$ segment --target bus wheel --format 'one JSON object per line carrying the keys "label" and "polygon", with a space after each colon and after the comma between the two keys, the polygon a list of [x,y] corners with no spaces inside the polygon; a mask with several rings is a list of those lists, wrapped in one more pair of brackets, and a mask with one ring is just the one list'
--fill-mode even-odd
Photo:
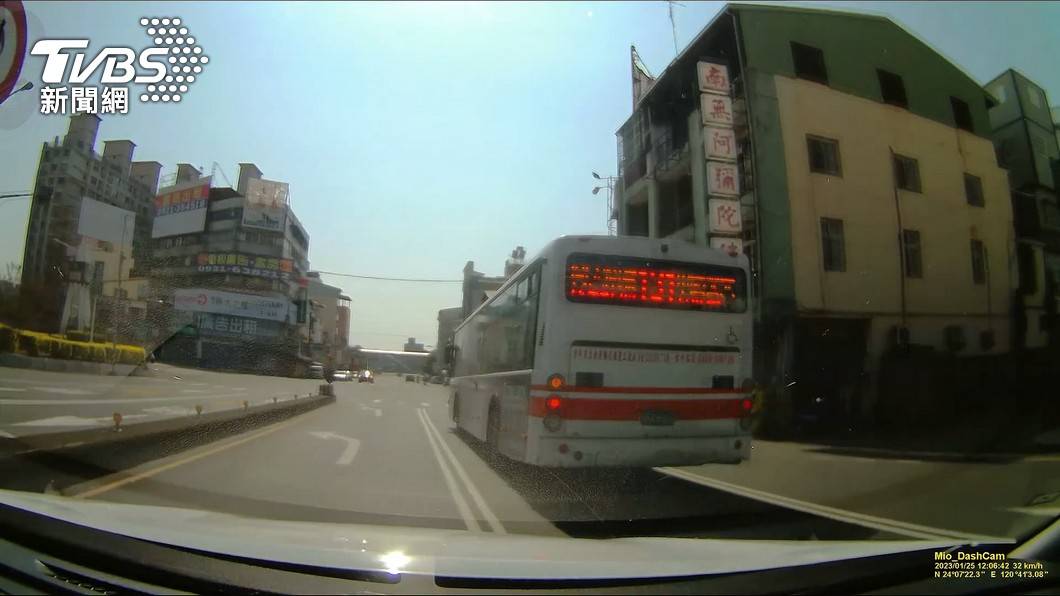
{"label": "bus wheel", "polygon": [[495,402],[491,402],[488,413],[486,435],[486,443],[490,449],[495,450],[498,448],[500,427],[500,414],[499,407]]}

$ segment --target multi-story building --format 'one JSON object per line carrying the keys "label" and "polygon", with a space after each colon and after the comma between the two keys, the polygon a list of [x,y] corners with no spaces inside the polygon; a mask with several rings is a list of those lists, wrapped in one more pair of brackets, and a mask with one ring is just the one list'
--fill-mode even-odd
{"label": "multi-story building", "polygon": [[307,274],[308,283],[307,292],[311,316],[306,327],[305,338],[308,350],[305,351],[314,359],[324,364],[328,367],[333,368],[342,361],[342,355],[348,344],[349,306],[349,297],[343,295],[341,289],[321,282],[319,273],[314,271]]}
{"label": "multi-story building", "polygon": [[1015,224],[1019,278],[1013,332],[1018,347],[1039,348],[1051,344],[1060,346],[1060,328],[1056,317],[1060,279],[1060,208],[1057,201],[1060,188],[1060,144],[1045,90],[1012,68],[987,83],[986,88],[998,102],[988,112],[999,163],[1008,170]]}
{"label": "multi-story building", "polygon": [[158,192],[154,230],[154,243],[150,269],[153,296],[150,304],[158,305],[156,329],[160,330],[161,358],[209,367],[264,371],[290,372],[310,359],[299,353],[301,330],[308,316],[307,282],[309,237],[288,204],[286,184],[261,179],[261,172],[252,164],[241,164],[238,188],[214,187],[212,177],[202,177],[198,170],[187,164],[179,164],[175,184]]}
{"label": "multi-story building", "polygon": [[822,399],[849,411],[865,412],[875,400],[880,360],[894,348],[914,344],[958,355],[999,353],[1009,348],[1011,213],[1006,174],[996,163],[987,109],[990,98],[978,83],[923,42],[885,17],[788,7],[729,4],[635,101],[633,115],[618,129],[619,175],[615,210],[620,234],[681,239],[750,256],[756,321],[756,378],[779,392],[779,400],[799,409]]}
{"label": "multi-story building", "polygon": [[521,246],[517,246],[505,261],[504,275],[498,276],[487,276],[475,270],[473,261],[467,261],[463,271],[461,321],[468,316],[499,289],[508,278],[522,267],[526,256],[526,250]]}
{"label": "multi-story building", "polygon": [[[101,155],[95,151],[100,120],[96,115],[82,114],[71,117],[66,135],[42,146],[27,229],[23,261],[21,291],[33,305],[33,320],[22,322],[39,330],[58,331],[68,326],[63,313],[69,313],[68,294],[85,294],[76,284],[94,283],[92,292],[101,293],[103,280],[115,280],[118,276],[118,264],[111,266],[97,278],[93,278],[98,260],[109,264],[113,259],[104,257],[97,259],[88,252],[98,255],[119,254],[123,266],[144,263],[148,254],[153,215],[151,202],[156,193],[161,164],[151,161],[132,161],[135,144],[128,140],[105,141]],[[92,214],[108,207],[121,210],[122,228],[128,235],[124,238],[97,238],[89,235],[81,218],[87,213]],[[83,207],[83,199],[95,200],[97,209],[86,211]],[[73,296],[74,302],[83,302],[79,296]],[[77,259],[91,257],[91,262]]]}

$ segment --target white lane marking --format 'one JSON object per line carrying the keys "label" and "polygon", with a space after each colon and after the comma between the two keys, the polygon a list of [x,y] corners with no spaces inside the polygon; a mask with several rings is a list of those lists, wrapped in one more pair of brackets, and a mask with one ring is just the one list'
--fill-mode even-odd
{"label": "white lane marking", "polygon": [[182,393],[206,393],[210,390],[208,389],[184,389],[179,392]]}
{"label": "white lane marking", "polygon": [[375,417],[381,417],[382,415],[382,410],[380,409],[374,409],[373,408]]}
{"label": "white lane marking", "polygon": [[382,400],[380,399],[376,399],[372,400],[372,403],[381,403]]}
{"label": "white lane marking", "polygon": [[[67,426],[114,425],[113,417],[98,417],[58,416],[56,417],[46,418],[26,421],[11,424],[11,426]],[[140,414],[129,414],[122,417],[123,421],[133,419],[145,418],[148,415]]]}
{"label": "white lane marking", "polygon": [[382,417],[382,410],[379,408],[374,408],[369,406],[361,405],[360,408],[363,411],[372,411],[375,417]]}
{"label": "white lane marking", "polygon": [[659,472],[695,483],[767,503],[847,523],[855,524],[880,530],[928,540],[960,540],[972,543],[998,543],[1007,544],[1016,542],[1013,538],[970,534],[868,515],[821,505],[733,484],[675,468],[667,467],[653,468]]}
{"label": "white lane marking", "polygon": [[423,427],[429,443],[444,477],[447,487],[462,518],[469,531],[476,532],[482,532],[481,527],[473,515],[467,502],[461,493],[451,472],[431,432],[423,409],[417,409],[417,414]]}
{"label": "white lane marking", "polygon": [[421,406],[426,407],[430,407],[430,404],[426,402],[421,402]]}
{"label": "white lane marking", "polygon": [[39,392],[69,395],[91,395],[96,392],[86,391],[82,389],[72,389],[57,387],[35,387],[37,386],[28,388],[31,390]]}
{"label": "white lane marking", "polygon": [[7,438],[16,438],[16,436],[12,434],[2,430],[0,430],[0,437]]}
{"label": "white lane marking", "polygon": [[339,439],[347,442],[347,445],[336,462],[336,465],[350,465],[353,461],[358,452],[361,442],[357,439],[348,437],[328,431],[310,431],[310,434],[318,438],[326,440],[331,439]]}
{"label": "white lane marking", "polygon": [[18,388],[0,387],[0,391],[13,392],[25,392],[28,390],[25,388]]}
{"label": "white lane marking", "polygon": [[229,393],[227,394],[208,394],[188,396],[143,397],[135,398],[101,399],[50,399],[46,398],[34,399],[0,399],[0,405],[33,406],[72,405],[117,404],[134,403],[138,404],[148,402],[180,401],[237,397],[243,394]]}
{"label": "white lane marking", "polygon": [[455,455],[446,443],[437,428],[429,418],[423,408],[418,409],[429,428],[434,434],[448,458],[476,504],[482,512],[487,522],[495,533],[506,534],[506,530],[486,503],[484,499]]}

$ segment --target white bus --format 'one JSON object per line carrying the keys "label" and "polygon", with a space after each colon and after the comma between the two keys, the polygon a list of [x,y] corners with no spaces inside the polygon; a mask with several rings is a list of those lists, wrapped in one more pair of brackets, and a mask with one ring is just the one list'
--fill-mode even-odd
{"label": "white bus", "polygon": [[749,458],[752,380],[752,314],[749,308],[747,259],[680,241],[633,237],[573,236],[558,238],[508,280],[456,329],[452,346],[446,351],[452,376],[449,409],[454,424],[509,458],[535,465],[554,467],[640,467],[740,462]]}

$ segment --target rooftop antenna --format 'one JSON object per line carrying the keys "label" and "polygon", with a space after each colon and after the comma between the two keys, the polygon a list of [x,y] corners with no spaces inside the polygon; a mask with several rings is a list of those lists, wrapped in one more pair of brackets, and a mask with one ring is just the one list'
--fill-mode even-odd
{"label": "rooftop antenna", "polygon": [[230,187],[234,188],[232,184],[225,174],[219,163],[213,160],[211,171],[211,177],[215,175],[218,172],[220,172],[222,177],[228,185]]}
{"label": "rooftop antenna", "polygon": [[679,52],[674,15],[673,9],[675,5],[683,7],[686,5],[674,0],[667,0],[669,16],[671,23],[675,53],[675,58]]}

